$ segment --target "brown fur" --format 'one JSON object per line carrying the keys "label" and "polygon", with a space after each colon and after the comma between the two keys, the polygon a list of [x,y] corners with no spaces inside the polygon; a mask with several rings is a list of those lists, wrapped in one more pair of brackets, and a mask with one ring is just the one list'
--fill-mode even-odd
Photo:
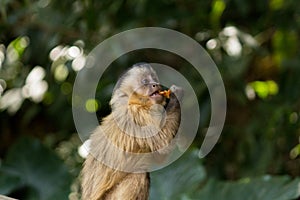
{"label": "brown fur", "polygon": [[[135,173],[125,172],[106,166],[96,159],[98,156],[107,157],[107,159],[113,162],[118,157],[118,153],[121,149],[126,152],[139,153],[147,153],[156,151],[160,154],[165,153],[161,149],[169,144],[176,134],[180,121],[180,110],[179,103],[174,94],[171,96],[165,114],[163,107],[166,103],[164,97],[153,100],[149,96],[153,89],[160,89],[159,85],[155,86],[151,83],[158,82],[157,76],[153,69],[147,64],[133,67],[120,79],[114,92],[110,103],[112,108],[112,113],[102,120],[101,126],[98,127],[91,136],[91,146],[90,153],[85,162],[82,172],[83,177],[82,184],[82,200],[144,200],[148,199],[150,181],[148,172]],[[131,164],[134,166],[136,161],[130,161],[124,160],[124,162],[117,163],[116,167]],[[171,92],[182,96],[182,89],[174,86]],[[142,82],[145,77],[150,80],[150,84],[143,85]],[[141,134],[150,134],[153,136],[141,138]],[[147,162],[147,160],[139,160],[139,162]],[[151,134],[156,132],[158,134]]]}

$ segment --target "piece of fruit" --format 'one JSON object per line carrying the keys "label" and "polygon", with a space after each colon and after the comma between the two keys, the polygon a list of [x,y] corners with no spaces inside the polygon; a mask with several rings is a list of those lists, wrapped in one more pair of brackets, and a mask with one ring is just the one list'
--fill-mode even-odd
{"label": "piece of fruit", "polygon": [[171,91],[169,90],[163,90],[165,91],[160,91],[159,94],[160,94],[166,97],[166,98],[170,98]]}

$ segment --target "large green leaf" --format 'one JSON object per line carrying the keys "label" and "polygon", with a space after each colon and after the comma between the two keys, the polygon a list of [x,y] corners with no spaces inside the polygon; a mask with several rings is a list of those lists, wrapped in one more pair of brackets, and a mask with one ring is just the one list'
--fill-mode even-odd
{"label": "large green leaf", "polygon": [[234,182],[219,182],[214,180],[210,180],[201,191],[196,194],[192,196],[192,199],[203,199],[226,200],[241,200],[239,199],[248,200],[288,200],[297,199],[300,195],[300,189],[299,187],[300,183],[300,179],[291,180],[288,176],[272,177],[267,175],[262,177],[250,179],[251,178],[247,178]]}
{"label": "large green leaf", "polygon": [[197,155],[197,151],[192,151],[194,152],[185,153],[184,156],[169,166],[161,170],[151,173],[151,180],[150,199],[157,200],[157,199],[162,200],[169,200],[180,199],[183,195],[192,194],[196,190],[198,186],[204,179],[206,175],[205,170],[201,164],[198,156]]}
{"label": "large green leaf", "polygon": [[171,165],[163,169],[151,174],[151,182],[150,199],[157,200],[155,199],[164,200],[174,200],[178,199],[183,200],[191,199],[196,200],[200,199],[209,200],[241,200],[239,199],[248,200],[291,200],[300,197],[300,179],[291,180],[289,176],[273,176],[267,175],[255,178],[245,178],[238,181],[224,181],[224,182],[212,179],[209,179],[205,185],[201,188],[200,186],[203,185],[203,181],[206,175],[205,170],[202,166],[197,155],[197,150],[189,153],[185,153],[183,157]]}
{"label": "large green leaf", "polygon": [[54,152],[43,146],[37,139],[21,138],[15,145],[11,147],[5,160],[3,165],[0,169],[0,193],[8,195],[15,191],[26,188],[26,199],[38,199],[42,200],[63,199],[67,199],[70,191],[71,177],[63,163]]}

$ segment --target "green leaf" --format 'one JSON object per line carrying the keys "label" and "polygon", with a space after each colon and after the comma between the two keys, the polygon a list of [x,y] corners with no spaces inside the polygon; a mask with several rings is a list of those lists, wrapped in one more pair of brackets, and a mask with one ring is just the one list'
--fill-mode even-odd
{"label": "green leaf", "polygon": [[10,149],[2,167],[0,169],[1,176],[0,177],[0,193],[7,195],[13,191],[25,187],[30,189],[30,193],[35,192],[30,196],[25,199],[31,199],[36,195],[40,200],[63,199],[67,199],[70,192],[71,177],[63,163],[54,152],[43,146],[37,139],[22,138],[15,144]]}
{"label": "green leaf", "polygon": [[210,180],[200,192],[192,197],[192,199],[204,199],[227,200],[241,200],[239,199],[248,200],[288,200],[295,199],[300,197],[300,192],[299,187],[300,181],[299,179],[291,180],[288,176],[272,177],[267,175],[262,177],[250,179],[251,178],[246,178],[236,182],[219,182],[214,180]]}
{"label": "green leaf", "polygon": [[4,174],[2,169],[0,172],[0,194],[8,194],[13,191],[16,187],[17,186],[21,186],[21,180],[18,176],[8,175]]}
{"label": "green leaf", "polygon": [[187,152],[178,160],[169,166],[168,166],[161,170],[151,173],[151,178],[150,199],[156,200],[157,199],[171,200],[183,198],[183,195],[191,194],[196,191],[198,186],[204,179],[206,175],[205,169],[203,167],[198,156],[196,149],[195,151],[187,153]]}
{"label": "green leaf", "polygon": [[211,19],[211,23],[216,27],[220,26],[220,19],[226,7],[226,5],[224,1],[222,0],[214,0],[212,4]]}
{"label": "green leaf", "polygon": [[300,144],[296,145],[290,152],[290,155],[291,159],[296,159],[300,154]]}
{"label": "green leaf", "polygon": [[169,200],[178,199],[183,200],[194,199],[233,200],[281,200],[290,200],[300,197],[300,192],[299,187],[300,183],[300,179],[291,180],[289,176],[275,176],[275,177],[268,175],[256,178],[245,178],[238,181],[227,181],[223,182],[212,179],[209,179],[202,189],[199,188],[206,176],[205,170],[202,166],[196,153],[198,152],[194,151],[189,153],[185,153],[183,157],[171,165],[163,169],[151,174],[151,179],[150,200],[155,199]]}

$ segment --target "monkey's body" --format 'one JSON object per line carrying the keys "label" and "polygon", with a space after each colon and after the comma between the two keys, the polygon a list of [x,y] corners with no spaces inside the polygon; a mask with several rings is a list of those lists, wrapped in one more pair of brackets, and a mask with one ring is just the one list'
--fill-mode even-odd
{"label": "monkey's body", "polygon": [[[136,165],[125,158],[118,159],[118,154],[120,151],[132,153],[141,153],[158,152],[169,144],[177,132],[180,121],[180,106],[175,94],[182,96],[182,89],[175,86],[171,86],[172,94],[165,113],[164,111],[165,99],[162,95],[157,94],[160,88],[157,77],[152,68],[147,65],[147,67],[143,66],[134,67],[123,76],[114,92],[110,103],[112,107],[112,113],[102,120],[101,126],[98,127],[91,136],[91,146],[90,153],[85,162],[83,170],[82,192],[82,200],[148,200],[150,181],[148,172],[137,173],[125,172],[131,170],[122,170],[128,163],[133,166]],[[98,158],[106,159],[113,166],[105,166]],[[145,76],[150,79],[149,84],[140,86]],[[161,152],[162,154],[167,152]]]}

